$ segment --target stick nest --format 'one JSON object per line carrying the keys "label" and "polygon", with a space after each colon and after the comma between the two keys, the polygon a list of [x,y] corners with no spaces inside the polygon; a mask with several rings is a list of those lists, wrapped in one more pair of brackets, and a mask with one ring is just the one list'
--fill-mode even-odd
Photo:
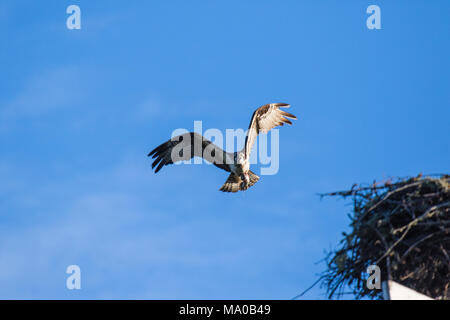
{"label": "stick nest", "polygon": [[375,182],[371,186],[354,185],[350,190],[325,194],[320,196],[334,196],[352,199],[353,207],[352,212],[349,216],[351,220],[351,234],[343,233],[343,237],[337,249],[327,254],[326,258],[327,270],[321,274],[320,281],[322,287],[326,287],[329,298],[340,297],[347,293],[353,294],[356,299],[367,298],[382,299],[381,290],[369,290],[366,285],[368,276],[366,272],[369,265],[376,265],[380,267],[382,281],[390,279],[435,299],[450,299],[450,175],[440,175],[424,177],[420,175],[414,178],[390,180],[379,183]]}

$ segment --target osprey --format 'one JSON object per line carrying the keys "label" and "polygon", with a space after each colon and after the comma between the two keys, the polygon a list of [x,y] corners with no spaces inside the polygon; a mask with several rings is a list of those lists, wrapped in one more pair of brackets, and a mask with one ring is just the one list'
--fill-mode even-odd
{"label": "osprey", "polygon": [[155,159],[152,165],[152,169],[156,167],[155,174],[164,166],[183,160],[188,160],[196,156],[201,157],[218,167],[230,173],[228,178],[220,190],[224,192],[232,192],[243,191],[254,185],[260,178],[249,169],[250,165],[249,161],[252,148],[257,136],[260,132],[265,133],[277,126],[282,126],[286,123],[293,125],[289,119],[298,119],[293,115],[279,108],[281,107],[290,108],[290,104],[280,103],[270,103],[262,106],[255,110],[252,116],[245,141],[243,150],[234,153],[226,152],[198,133],[192,132],[177,136],[155,148],[148,155]]}

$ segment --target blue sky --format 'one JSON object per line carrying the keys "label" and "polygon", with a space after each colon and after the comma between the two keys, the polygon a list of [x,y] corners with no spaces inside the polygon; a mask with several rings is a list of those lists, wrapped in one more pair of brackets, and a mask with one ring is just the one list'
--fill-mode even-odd
{"label": "blue sky", "polygon": [[[354,183],[422,173],[448,173],[450,168],[449,120],[450,116],[450,2],[446,1],[99,1],[1,1],[0,6],[0,218],[0,298],[113,299],[289,299],[306,289],[323,269],[324,250],[334,247],[347,227],[348,202],[331,199],[320,200],[316,193],[346,189]],[[170,166],[153,175],[147,153],[168,138],[175,128],[193,129],[194,120],[203,120],[203,128],[246,128],[253,110],[266,102],[290,102],[292,112],[300,118],[292,127],[280,129],[280,169],[277,175],[265,176],[245,193],[225,194],[218,191],[228,175],[209,165]],[[67,290],[65,269],[73,263],[81,266],[82,290]],[[366,29],[366,8],[372,3],[381,7],[382,30]],[[66,8],[73,3],[81,7],[82,30],[66,29]],[[325,299],[324,289],[315,287],[302,298]]]}

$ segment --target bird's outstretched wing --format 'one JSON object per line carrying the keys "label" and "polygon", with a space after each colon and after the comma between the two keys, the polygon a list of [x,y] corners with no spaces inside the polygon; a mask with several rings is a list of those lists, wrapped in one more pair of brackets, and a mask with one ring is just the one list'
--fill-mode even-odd
{"label": "bird's outstretched wing", "polygon": [[226,171],[230,172],[229,162],[230,156],[215,144],[198,133],[191,132],[182,135],[176,136],[152,150],[148,155],[155,159],[152,164],[152,168],[156,167],[155,172],[156,174],[163,166],[175,163],[176,161],[188,160],[196,156],[201,157],[218,167]]}
{"label": "bird's outstretched wing", "polygon": [[297,117],[285,111],[280,109],[280,107],[289,108],[291,105],[284,103],[274,103],[268,104],[262,106],[255,111],[252,116],[247,134],[245,142],[245,154],[247,158],[249,157],[254,143],[259,132],[266,133],[273,128],[277,126],[282,126],[286,123],[291,124],[293,123],[288,119],[297,119]]}

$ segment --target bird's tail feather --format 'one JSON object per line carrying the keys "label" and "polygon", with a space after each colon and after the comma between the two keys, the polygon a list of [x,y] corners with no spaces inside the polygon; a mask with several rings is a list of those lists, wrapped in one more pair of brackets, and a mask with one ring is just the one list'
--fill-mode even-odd
{"label": "bird's tail feather", "polygon": [[224,184],[219,190],[225,192],[236,192],[240,190],[243,191],[254,185],[258,181],[260,177],[255,174],[251,171],[249,171],[249,180],[250,178],[249,184],[245,187],[242,186],[242,179],[237,175],[233,173],[230,174],[228,178]]}

